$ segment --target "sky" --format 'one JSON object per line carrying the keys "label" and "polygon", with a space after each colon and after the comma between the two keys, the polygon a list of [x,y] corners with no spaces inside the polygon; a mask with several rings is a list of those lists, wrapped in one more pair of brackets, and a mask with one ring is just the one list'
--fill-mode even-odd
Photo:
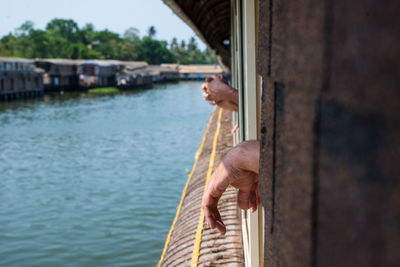
{"label": "sky", "polygon": [[96,30],[103,30],[105,29],[122,34],[127,28],[132,27],[139,29],[141,36],[145,35],[149,27],[153,24],[157,31],[156,38],[170,42],[173,37],[187,41],[191,36],[195,36],[201,49],[206,48],[200,39],[196,37],[195,33],[178,17],[173,13],[171,9],[160,0],[0,0],[0,8],[1,12],[0,21],[0,38],[10,32],[12,32],[24,22],[28,20],[34,22],[35,28],[44,29],[47,23],[54,18],[73,19],[81,27],[88,23],[94,24]]}

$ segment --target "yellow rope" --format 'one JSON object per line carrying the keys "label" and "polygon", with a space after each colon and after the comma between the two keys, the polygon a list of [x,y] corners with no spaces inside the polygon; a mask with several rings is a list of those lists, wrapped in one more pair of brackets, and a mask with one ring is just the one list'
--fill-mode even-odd
{"label": "yellow rope", "polygon": [[183,190],[179,205],[178,205],[176,214],[168,234],[165,243],[163,251],[161,255],[161,257],[157,265],[157,267],[161,266],[161,264],[163,261],[168,245],[169,245],[171,236],[180,213],[181,208],[187,191],[188,186],[194,172],[197,165],[198,159],[202,151],[211,123],[215,113],[216,109],[212,112],[212,114],[211,115],[202,139],[200,146],[195,155],[195,161],[192,170],[189,174],[189,176],[185,186]]}
{"label": "yellow rope", "polygon": [[[200,254],[200,247],[202,238],[202,234],[204,227],[204,212],[202,208],[201,209],[197,227],[194,245],[192,253],[192,256],[191,267],[195,267],[198,265],[198,261]],[[221,125],[222,109],[221,110],[220,108],[218,117],[217,128],[214,136],[213,143],[212,152],[210,158],[209,166],[207,174],[205,183],[204,190],[206,190],[208,183],[209,179],[211,176],[213,171],[215,160],[217,144],[219,134]]]}

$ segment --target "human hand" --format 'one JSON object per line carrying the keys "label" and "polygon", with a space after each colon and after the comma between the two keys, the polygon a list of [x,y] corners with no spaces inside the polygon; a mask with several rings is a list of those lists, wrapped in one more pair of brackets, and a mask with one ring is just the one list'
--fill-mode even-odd
{"label": "human hand", "polygon": [[206,78],[206,82],[202,86],[204,99],[212,105],[217,105],[222,108],[227,110],[238,111],[238,95],[236,90],[230,87],[226,79],[222,76],[214,76]]}
{"label": "human hand", "polygon": [[221,235],[225,235],[226,229],[218,209],[218,201],[229,185],[231,185],[239,190],[237,199],[238,205],[241,209],[251,209],[252,212],[256,211],[259,201],[257,185],[258,187],[259,146],[259,141],[248,141],[242,143],[230,150],[216,169],[210,179],[202,200],[202,207],[209,226],[213,229],[217,228]]}

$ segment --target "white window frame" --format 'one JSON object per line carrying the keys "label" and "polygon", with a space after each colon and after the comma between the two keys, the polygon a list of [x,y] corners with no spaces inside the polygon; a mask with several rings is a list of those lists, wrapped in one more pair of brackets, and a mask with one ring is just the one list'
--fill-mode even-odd
{"label": "white window frame", "polygon": [[[256,12],[258,8],[258,0],[231,0],[232,13],[232,38],[231,42],[232,46],[232,80],[233,86],[239,90],[239,114],[234,116],[234,123],[239,122],[241,132],[235,135],[234,140],[235,145],[242,141],[259,139],[259,122],[261,102],[260,96],[261,88],[261,79],[257,76],[256,69],[256,45],[257,21]],[[245,262],[245,266],[258,267],[263,266],[264,230],[264,219],[263,208],[260,206],[257,212],[253,213],[246,211],[242,211],[242,227]]]}

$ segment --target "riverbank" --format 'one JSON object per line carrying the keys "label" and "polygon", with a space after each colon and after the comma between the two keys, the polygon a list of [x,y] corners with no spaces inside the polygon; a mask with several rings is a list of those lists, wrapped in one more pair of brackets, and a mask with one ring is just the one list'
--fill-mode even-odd
{"label": "riverbank", "polygon": [[214,75],[228,75],[217,65],[184,65],[172,64],[150,65],[145,62],[141,62],[110,60],[82,60],[60,59],[38,59],[4,58],[0,57],[0,100],[6,101],[32,97],[40,97],[46,92],[87,91],[94,88],[115,87],[122,90],[151,88],[155,84],[162,83],[175,82],[183,80],[203,80],[207,77]]}

